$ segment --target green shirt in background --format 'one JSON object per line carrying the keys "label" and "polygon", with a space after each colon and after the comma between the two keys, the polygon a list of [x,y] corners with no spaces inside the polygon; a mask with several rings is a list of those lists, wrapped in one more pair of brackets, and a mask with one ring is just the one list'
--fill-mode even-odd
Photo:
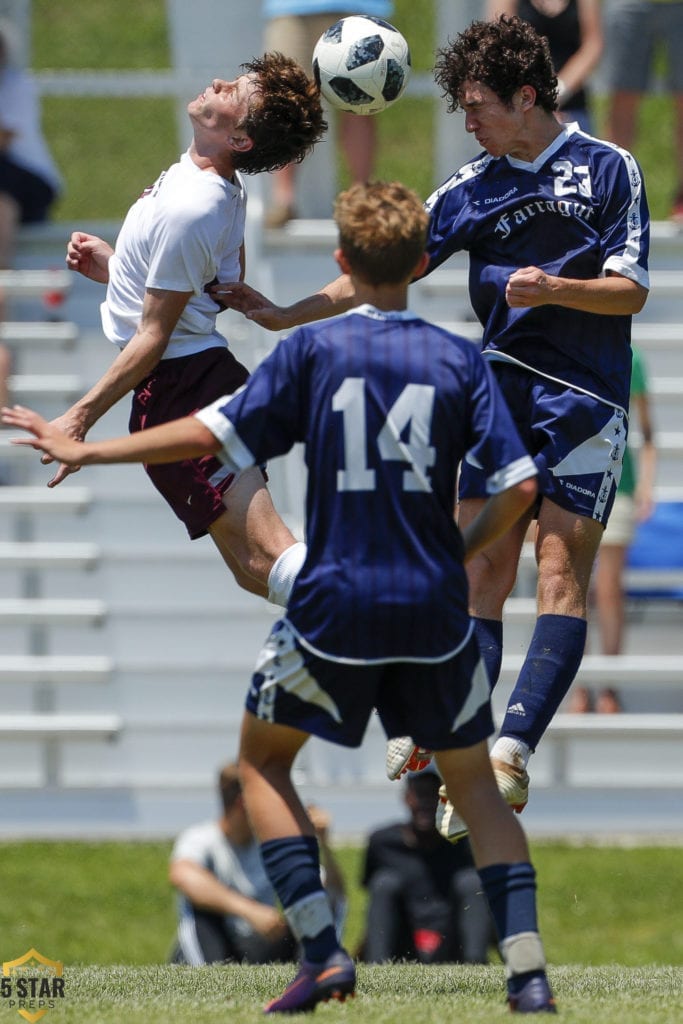
{"label": "green shirt in background", "polygon": [[[639,350],[634,347],[632,351],[632,367],[630,397],[645,395],[647,391],[647,378],[644,363]],[[624,453],[622,473],[617,493],[626,496],[633,496],[636,486],[636,476],[634,460],[628,443]]]}

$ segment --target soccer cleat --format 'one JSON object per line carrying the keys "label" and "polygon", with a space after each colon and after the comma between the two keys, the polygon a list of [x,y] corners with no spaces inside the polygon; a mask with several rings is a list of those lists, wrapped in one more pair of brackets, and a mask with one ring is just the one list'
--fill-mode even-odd
{"label": "soccer cleat", "polygon": [[498,789],[503,797],[516,813],[521,813],[528,802],[529,792],[529,777],[526,770],[493,758],[491,762]]}
{"label": "soccer cleat", "polygon": [[435,824],[437,829],[443,838],[454,844],[468,834],[468,828],[465,822],[457,813],[453,805],[448,799],[445,784],[439,788],[439,799],[437,804]]}
{"label": "soccer cleat", "polygon": [[354,997],[356,974],[353,962],[345,950],[339,949],[320,964],[303,961],[297,974],[279,997],[271,1001],[264,1009],[264,1013],[291,1013],[312,1011],[319,1002],[325,1002],[333,999],[343,1002],[348,997]]}
{"label": "soccer cleat", "polygon": [[433,756],[432,752],[416,745],[410,737],[398,737],[389,740],[387,744],[386,759],[386,772],[389,779],[393,781],[398,779],[408,772],[420,771],[429,765]]}
{"label": "soccer cleat", "polygon": [[[529,777],[526,771],[498,760],[492,759],[492,767],[498,788],[502,796],[516,813],[521,813],[528,802]],[[457,813],[447,796],[445,786],[440,787],[435,821],[437,829],[442,836],[452,843],[456,843],[468,833],[467,825]]]}
{"label": "soccer cleat", "polygon": [[545,974],[531,977],[515,995],[508,994],[508,1004],[511,1012],[526,1013],[537,1013],[541,1012],[556,1013],[556,1005]]}

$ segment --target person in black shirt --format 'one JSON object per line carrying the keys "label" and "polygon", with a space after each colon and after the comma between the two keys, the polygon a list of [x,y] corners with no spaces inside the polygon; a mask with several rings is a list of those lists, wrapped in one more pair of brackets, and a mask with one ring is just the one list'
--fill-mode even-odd
{"label": "person in black shirt", "polygon": [[375,963],[398,959],[415,960],[422,963],[451,962],[487,963],[489,944],[495,942],[491,918],[467,839],[453,845],[440,835],[434,825],[440,778],[433,770],[407,776],[405,801],[410,813],[410,819],[374,831],[369,837],[362,878],[369,895],[366,932],[359,955],[362,960]]}

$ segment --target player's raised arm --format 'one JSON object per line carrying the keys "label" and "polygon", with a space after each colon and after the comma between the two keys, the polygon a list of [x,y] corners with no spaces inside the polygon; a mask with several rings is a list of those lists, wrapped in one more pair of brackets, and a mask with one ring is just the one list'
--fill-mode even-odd
{"label": "player's raised arm", "polygon": [[207,288],[208,294],[223,307],[234,309],[266,329],[277,331],[333,316],[352,308],[355,297],[354,287],[349,277],[344,273],[316,292],[288,306],[278,306],[259,292],[244,282],[234,282],[218,283]]}

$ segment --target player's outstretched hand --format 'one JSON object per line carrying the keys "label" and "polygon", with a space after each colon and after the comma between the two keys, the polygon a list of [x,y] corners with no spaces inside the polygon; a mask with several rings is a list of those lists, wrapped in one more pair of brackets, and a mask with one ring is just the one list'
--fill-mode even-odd
{"label": "player's outstretched hand", "polygon": [[82,456],[83,445],[81,441],[75,440],[54,424],[47,421],[37,413],[25,407],[17,405],[2,408],[2,423],[24,430],[33,435],[33,438],[12,438],[12,444],[29,446],[44,453],[41,461],[46,464],[56,460],[61,464],[54,477],[48,483],[48,487],[54,487],[70,474],[80,469],[79,463]]}
{"label": "player's outstretched hand", "polygon": [[219,282],[207,286],[206,290],[213,300],[224,309],[230,308],[242,313],[246,318],[255,322],[266,329],[275,330],[285,329],[289,326],[284,309],[274,304],[261,293],[244,282]]}
{"label": "player's outstretched hand", "polygon": [[113,251],[112,247],[102,239],[97,236],[77,231],[72,233],[67,245],[66,264],[69,269],[80,273],[85,277],[100,283],[107,283],[109,279],[108,263]]}

